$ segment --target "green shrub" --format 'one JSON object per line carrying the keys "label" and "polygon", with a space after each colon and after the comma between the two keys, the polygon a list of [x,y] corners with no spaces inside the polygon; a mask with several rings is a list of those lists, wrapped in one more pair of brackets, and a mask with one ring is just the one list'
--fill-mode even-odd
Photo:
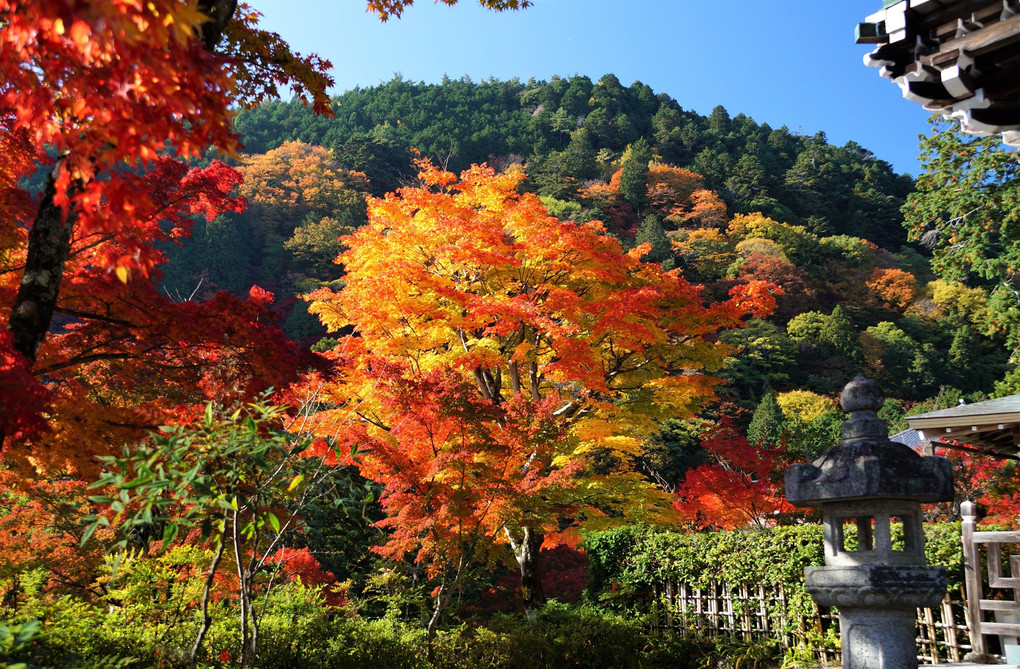
{"label": "green shrub", "polygon": [[[817,607],[804,589],[804,567],[824,564],[823,535],[821,525],[800,525],[748,531],[685,533],[646,526],[627,526],[590,534],[583,543],[590,560],[590,574],[585,600],[619,611],[641,612],[654,616],[663,610],[663,591],[667,583],[684,584],[696,588],[707,588],[712,582],[771,586],[783,584],[785,592],[785,607],[779,602],[768,602],[771,620],[777,625],[784,619],[791,633],[797,616],[814,616]],[[925,525],[926,555],[929,564],[946,566],[950,592],[958,591],[963,576],[959,523]],[[856,544],[856,527],[846,526],[846,546],[852,550]],[[894,548],[902,549],[902,526],[892,525]],[[742,604],[735,601],[734,608],[739,610]]]}
{"label": "green shrub", "polygon": [[19,660],[25,659],[28,655],[29,645],[40,630],[41,624],[36,620],[29,620],[19,623],[13,623],[5,621],[0,622],[0,669],[23,669],[28,666]]}
{"label": "green shrub", "polygon": [[[731,639],[694,639],[674,630],[651,630],[647,618],[615,613],[589,606],[573,606],[550,601],[532,621],[519,614],[500,614],[488,621],[467,623],[436,633],[430,658],[425,633],[419,623],[387,618],[369,621],[347,610],[326,606],[318,589],[288,583],[270,596],[261,630],[259,665],[260,669],[454,669],[538,667],[562,668],[657,667],[676,669],[715,666],[725,658],[775,658],[770,644],[747,644]],[[140,602],[111,611],[102,605],[64,598],[49,600],[35,599],[24,606],[44,616],[44,627],[28,653],[11,660],[26,661],[28,667],[184,667],[197,622],[193,619],[166,630],[141,622],[157,614],[136,610]],[[225,599],[217,605],[201,663],[204,667],[228,667],[231,661],[219,658],[224,650],[235,658],[240,636],[236,616]]]}
{"label": "green shrub", "polygon": [[586,606],[574,606],[551,601],[531,621],[520,615],[498,615],[485,625],[465,625],[438,633],[434,645],[434,667],[451,669],[547,667],[551,668],[664,667],[677,668],[709,666],[706,662],[717,655],[713,641],[686,637],[675,631],[650,631],[642,618],[625,616]]}

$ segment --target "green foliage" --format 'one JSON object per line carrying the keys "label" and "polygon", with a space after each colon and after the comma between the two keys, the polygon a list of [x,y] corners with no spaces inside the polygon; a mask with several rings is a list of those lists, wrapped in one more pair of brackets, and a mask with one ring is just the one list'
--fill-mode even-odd
{"label": "green foliage", "polygon": [[362,579],[373,565],[371,549],[381,537],[382,531],[373,525],[385,516],[378,502],[381,488],[358,475],[356,468],[338,466],[311,484],[308,499],[301,509],[304,520],[301,534],[291,541],[296,546],[307,546],[312,554],[316,556],[322,568],[335,576],[337,580]]}
{"label": "green foliage", "polygon": [[795,417],[786,419],[786,446],[785,451],[789,459],[797,461],[812,461],[824,451],[838,443],[842,438],[842,426],[847,417],[842,411],[832,410],[824,413],[811,420],[807,421]]}
{"label": "green foliage", "polygon": [[561,220],[575,220],[575,217],[580,214],[582,209],[581,205],[576,202],[565,200],[559,200],[555,198],[547,196],[541,196],[540,199],[550,215]]}
{"label": "green foliage", "polygon": [[705,428],[705,422],[698,420],[687,420],[671,418],[663,422],[659,432],[652,437],[645,445],[641,469],[650,475],[652,479],[668,490],[683,480],[685,472],[707,462],[707,453],[701,446],[701,435]]}
{"label": "green foliage", "polygon": [[859,371],[863,356],[858,333],[847,312],[842,306],[836,306],[828,316],[815,311],[804,312],[791,319],[787,325],[787,334],[797,345],[798,366],[794,377],[797,384],[809,390],[823,394],[835,394]]}
{"label": "green foliage", "polygon": [[649,251],[642,259],[647,262],[662,263],[664,269],[671,269],[673,264],[673,256],[670,243],[666,235],[661,222],[658,217],[653,214],[649,214],[644,219],[637,232],[635,240],[636,244],[650,243],[651,247]]}
{"label": "green foliage", "polygon": [[[713,640],[684,636],[684,631],[650,629],[645,617],[626,616],[587,606],[574,607],[550,601],[531,621],[521,615],[497,615],[487,622],[471,622],[438,632],[429,655],[424,632],[419,624],[390,617],[373,620],[325,604],[320,590],[292,583],[275,591],[269,599],[262,627],[258,666],[264,669],[310,669],[322,667],[341,669],[456,669],[532,667],[657,667],[679,669],[715,666],[726,659],[768,654],[768,645],[750,646],[729,638]],[[149,618],[144,600],[131,605],[135,610],[127,620],[118,611],[66,599],[51,601],[29,601],[28,606],[47,619],[47,628],[24,650],[24,666],[99,667],[185,667],[187,634],[156,635],[151,628],[128,621]],[[199,659],[203,667],[235,667],[236,659],[228,650],[238,634],[236,619],[221,607],[217,612],[206,653]]]}
{"label": "green foliage", "polygon": [[30,645],[41,629],[41,623],[37,620],[29,620],[19,623],[13,623],[6,621],[0,621],[0,669],[27,669],[28,665],[23,662],[13,661],[27,653]]}
{"label": "green foliage", "polygon": [[323,353],[332,350],[339,344],[339,340],[334,337],[323,337],[310,347],[311,352]]}
{"label": "green foliage", "polygon": [[705,666],[711,657],[718,657],[711,643],[684,638],[681,634],[668,631],[652,632],[643,626],[642,620],[585,607],[572,607],[552,601],[546,604],[532,621],[520,616],[498,615],[485,627],[464,627],[438,634],[435,644],[435,665],[455,669],[533,667],[572,667],[598,669],[605,667],[688,667]]}
{"label": "green foliage", "polygon": [[868,247],[865,241],[858,237],[848,235],[825,236],[818,240],[822,253],[831,258],[839,261],[848,267],[855,268],[863,267],[872,262],[874,254]]}
{"label": "green foliage", "polygon": [[[127,627],[134,626],[145,627],[157,642],[183,624],[190,624],[194,619],[202,589],[202,575],[212,560],[213,551],[192,545],[170,547],[166,552],[154,556],[132,555],[115,555],[108,558],[109,575],[103,579],[106,600],[117,613],[120,624]],[[131,605],[144,602],[144,606]]]}
{"label": "green foliage", "polygon": [[[209,403],[199,424],[166,426],[148,442],[138,445],[124,445],[124,457],[102,456],[108,472],[91,487],[112,490],[114,496],[96,495],[91,501],[108,505],[117,514],[127,514],[121,527],[126,532],[151,536],[153,528],[159,528],[164,549],[169,546],[182,530],[200,529],[203,537],[226,532],[230,515],[239,514],[242,524],[236,529],[250,540],[266,527],[280,531],[280,521],[270,506],[289,496],[292,483],[303,469],[317,464],[315,459],[307,460],[297,457],[309,443],[275,427],[283,417],[283,408],[257,402],[231,412]],[[108,519],[99,515],[82,538],[83,544],[99,525],[109,525]],[[125,536],[119,546],[126,547],[128,540]]]}
{"label": "green foliage", "polygon": [[209,222],[199,218],[193,222],[190,236],[175,242],[166,242],[158,246],[166,254],[168,262],[163,266],[162,289],[174,299],[182,301],[192,296],[203,298],[219,290],[223,290],[239,295],[244,294],[256,280],[254,269],[261,263],[263,252],[261,241],[251,228],[249,218],[235,214],[224,214]]}
{"label": "green foliage", "polygon": [[989,289],[995,320],[1009,331],[1009,345],[1014,348],[1020,340],[1020,308],[1016,297],[1020,264],[1020,238],[1015,231],[1020,216],[1020,183],[1016,153],[1003,147],[998,135],[982,138],[962,134],[955,123],[936,121],[931,135],[921,140],[923,174],[918,178],[917,192],[909,197],[902,210],[910,236],[933,249],[932,268],[944,279],[972,283]]}
{"label": "green foliage", "polygon": [[720,375],[727,383],[727,388],[720,392],[725,393],[736,391],[743,400],[755,404],[769,390],[788,381],[796,361],[796,347],[781,328],[765,320],[751,319],[744,328],[725,331],[720,337],[722,341],[739,349],[740,353],[729,359]]}
{"label": "green foliage", "polygon": [[762,398],[755,410],[747,430],[747,438],[748,444],[757,447],[781,445],[782,439],[783,414],[777,402],[775,392],[768,392]]}
{"label": "green foliage", "polygon": [[[132,666],[147,666],[142,659],[147,653],[137,645],[136,635],[146,629],[143,625],[128,627],[118,623],[116,613],[108,616],[100,604],[88,603],[71,596],[53,598],[42,596],[28,599],[19,609],[19,619],[37,619],[45,622],[34,638],[30,646],[23,647],[18,658],[30,667],[61,667],[87,669],[94,667]],[[148,666],[157,666],[155,661]]]}
{"label": "green foliage", "polygon": [[322,336],[326,334],[326,329],[317,317],[308,312],[308,303],[299,299],[295,304],[290,314],[284,322],[283,329],[289,338],[300,343],[311,340],[317,342],[328,338]]}
{"label": "green foliage", "polygon": [[[116,513],[126,535],[116,546],[123,551],[131,539],[146,549],[150,538],[159,537],[164,551],[185,531],[199,529],[203,540],[212,539],[215,553],[206,573],[201,598],[201,621],[191,653],[196,656],[209,629],[208,599],[225,547],[230,544],[239,584],[241,631],[239,659],[242,666],[254,666],[261,614],[251,614],[256,596],[271,594],[272,586],[257,588],[260,575],[271,570],[271,559],[282,547],[283,534],[297,524],[297,510],[310,484],[320,479],[330,454],[324,441],[318,442],[323,448],[311,457],[302,457],[312,440],[283,430],[284,409],[258,400],[230,412],[209,402],[199,423],[165,427],[149,441],[133,448],[126,445],[123,458],[103,457],[107,472],[92,487],[105,488],[113,496],[96,496],[91,499]],[[96,516],[81,538],[83,544],[100,525],[111,524],[105,516]],[[115,555],[115,566],[129,554],[121,552]],[[283,505],[287,499],[294,500],[291,510]]]}
{"label": "green foliage", "polygon": [[[594,82],[582,75],[565,79],[555,77],[548,81],[445,80],[440,84],[415,83],[399,77],[379,86],[346,92],[335,99],[333,120],[315,116],[297,101],[271,103],[239,113],[236,124],[250,152],[267,152],[287,140],[299,140],[331,149],[341,166],[366,172],[377,195],[398,185],[400,176],[411,172],[407,150],[411,146],[454,171],[507,156],[525,157],[534,186],[542,194],[567,199],[587,179],[611,176],[599,173],[596,157],[602,149],[618,157],[625,147],[644,141],[664,161],[705,175],[707,188],[720,191],[733,211],[759,211],[793,224],[822,220],[830,234],[864,237],[894,251],[906,241],[898,208],[913,185],[910,177],[898,175],[859,145],[829,146],[823,134],[808,139],[785,128],[774,129],[740,114],[732,118],[724,108],[716,107],[708,118],[685,110],[676,101],[639,82],[625,88],[613,74]],[[628,187],[624,197],[635,207],[645,193]],[[636,176],[640,178],[641,164],[632,164]]]}
{"label": "green foliage", "polygon": [[918,342],[905,331],[892,322],[885,321],[868,328],[863,339],[866,349],[866,371],[870,377],[876,380],[889,394],[914,398],[927,396],[936,389],[935,372],[939,367],[938,353],[931,347]]}
{"label": "green foliage", "polygon": [[[586,594],[588,599],[617,610],[649,612],[658,606],[656,592],[661,594],[666,583],[685,583],[694,588],[706,588],[717,582],[771,585],[783,584],[786,589],[788,606],[807,614],[814,613],[814,604],[803,589],[803,570],[805,566],[823,564],[822,529],[818,524],[753,531],[690,533],[636,526],[589,534],[583,544],[590,559],[590,578]],[[773,617],[779,626],[780,616],[778,610]]]}
{"label": "green foliage", "polygon": [[[292,253],[295,263],[300,267],[313,273],[318,279],[339,279],[340,269],[334,261],[344,248],[339,238],[354,231],[355,225],[329,217],[319,217],[316,212],[310,212],[295,230],[291,238],[284,242],[284,248]],[[367,223],[367,218],[362,210],[359,224]]]}
{"label": "green foliage", "polygon": [[621,196],[635,211],[639,211],[643,208],[647,184],[647,176],[652,154],[651,148],[646,139],[642,138],[629,147],[623,157],[619,191]]}
{"label": "green foliage", "polygon": [[[708,587],[713,581],[769,585],[784,584],[789,598],[796,600],[803,594],[803,568],[808,566],[824,564],[822,525],[782,526],[766,530],[686,533],[647,526],[631,525],[589,534],[584,538],[583,546],[590,559],[587,597],[614,608],[649,610],[653,588],[667,582],[687,584],[692,587]],[[947,566],[950,591],[960,587],[963,577],[959,523],[925,524],[926,556],[929,564]],[[902,550],[902,527],[894,525],[894,549]],[[805,606],[813,606],[805,595],[802,599]],[[855,536],[853,527],[846,529],[850,537]]]}

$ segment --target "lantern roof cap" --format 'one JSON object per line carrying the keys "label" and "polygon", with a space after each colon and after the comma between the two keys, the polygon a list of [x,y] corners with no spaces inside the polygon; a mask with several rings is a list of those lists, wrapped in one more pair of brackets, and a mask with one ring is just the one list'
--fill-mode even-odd
{"label": "lantern roof cap", "polygon": [[795,464],[786,471],[786,496],[791,503],[802,506],[817,506],[827,502],[858,500],[870,498],[892,498],[926,502],[953,500],[952,469],[949,460],[939,457],[923,457],[903,444],[889,440],[886,422],[876,416],[884,401],[880,386],[872,379],[859,375],[846,385],[841,395],[841,404],[851,415],[843,425],[843,440],[827,450],[813,462]]}

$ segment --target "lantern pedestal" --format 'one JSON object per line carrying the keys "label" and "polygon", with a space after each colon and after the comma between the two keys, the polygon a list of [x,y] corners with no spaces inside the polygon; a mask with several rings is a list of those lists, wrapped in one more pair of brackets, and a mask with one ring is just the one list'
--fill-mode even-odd
{"label": "lantern pedestal", "polygon": [[916,655],[916,608],[939,606],[946,591],[947,578],[943,567],[895,565],[859,565],[861,566],[808,567],[805,571],[805,588],[820,606],[838,607],[843,648],[843,669],[912,669],[918,667]]}

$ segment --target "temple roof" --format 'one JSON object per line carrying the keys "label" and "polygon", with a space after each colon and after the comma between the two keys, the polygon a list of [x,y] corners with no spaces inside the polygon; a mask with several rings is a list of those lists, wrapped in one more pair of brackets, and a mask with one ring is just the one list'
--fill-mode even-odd
{"label": "temple roof", "polygon": [[881,76],[891,79],[900,87],[904,97],[920,104],[926,109],[959,121],[965,132],[982,135],[1002,133],[1006,143],[1020,146],[1020,2],[1014,0],[885,0],[881,9],[856,27],[856,42],[879,45],[863,59],[867,65],[881,68]]}
{"label": "temple roof", "polygon": [[978,402],[907,417],[908,426],[922,432],[924,440],[959,449],[959,444],[971,444],[978,450],[990,451],[1002,457],[1016,458],[1020,448],[1020,394]]}

